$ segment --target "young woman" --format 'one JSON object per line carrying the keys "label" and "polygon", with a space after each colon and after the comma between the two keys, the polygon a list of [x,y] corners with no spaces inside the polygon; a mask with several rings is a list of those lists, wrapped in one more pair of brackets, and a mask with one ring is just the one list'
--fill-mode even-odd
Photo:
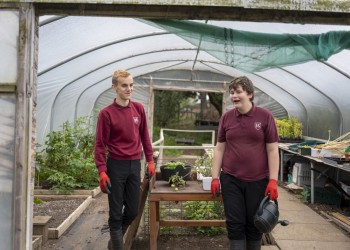
{"label": "young woman", "polygon": [[279,168],[278,137],[276,126],[271,112],[265,109],[258,107],[253,103],[254,95],[254,85],[246,76],[234,78],[229,87],[230,97],[235,107],[227,112],[220,119],[217,144],[214,151],[211,191],[214,195],[220,191],[220,183],[225,213],[228,236],[230,243],[230,250],[244,250],[242,249],[254,250],[261,249],[261,243],[262,233],[255,228],[253,218],[258,208],[260,203],[266,194],[270,194],[270,199],[277,199],[278,195],[277,186],[277,181]]}

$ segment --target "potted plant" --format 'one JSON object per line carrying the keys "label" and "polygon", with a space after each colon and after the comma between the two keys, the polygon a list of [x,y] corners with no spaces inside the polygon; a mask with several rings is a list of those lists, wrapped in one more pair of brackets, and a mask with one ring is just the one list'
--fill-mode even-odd
{"label": "potted plant", "polygon": [[197,180],[203,181],[202,182],[204,191],[205,190],[210,190],[210,186],[212,178],[211,176],[212,174],[212,167],[213,153],[211,152],[206,152],[201,158],[197,159],[195,163],[197,174]]}
{"label": "potted plant", "polygon": [[165,181],[169,181],[169,178],[177,173],[178,173],[179,176],[183,177],[184,180],[189,180],[190,178],[191,169],[192,167],[183,162],[179,161],[170,161],[160,166],[160,167],[162,178]]}
{"label": "potted plant", "polygon": [[344,150],[344,156],[346,160],[350,161],[350,146],[347,146]]}
{"label": "potted plant", "polygon": [[296,117],[286,117],[282,119],[279,119],[275,118],[276,125],[279,137],[280,137],[280,142],[299,142],[303,141],[302,130],[302,123],[300,123]]}

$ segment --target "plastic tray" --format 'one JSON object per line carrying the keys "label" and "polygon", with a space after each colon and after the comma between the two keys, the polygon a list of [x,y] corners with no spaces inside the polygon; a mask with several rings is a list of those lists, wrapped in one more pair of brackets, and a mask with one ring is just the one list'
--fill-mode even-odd
{"label": "plastic tray", "polygon": [[323,157],[323,158],[334,161],[338,164],[342,164],[341,165],[345,163],[350,163],[350,161],[349,161],[344,158],[327,157]]}
{"label": "plastic tray", "polygon": [[301,143],[291,144],[293,145],[288,146],[289,149],[297,152],[300,147],[307,146],[313,146],[323,144],[325,143],[317,140],[308,140],[306,141],[305,141]]}

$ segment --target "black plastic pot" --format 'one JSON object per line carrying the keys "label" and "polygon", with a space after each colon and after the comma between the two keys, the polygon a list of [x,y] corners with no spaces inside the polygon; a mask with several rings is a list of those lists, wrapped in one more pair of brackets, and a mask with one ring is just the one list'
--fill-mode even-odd
{"label": "black plastic pot", "polygon": [[184,177],[182,178],[186,181],[190,180],[190,176],[191,170],[192,167],[188,165],[184,166],[179,165],[174,169],[167,169],[165,165],[161,165],[160,168],[161,172],[162,180],[167,181],[169,181],[169,178],[177,173],[178,173],[179,176]]}

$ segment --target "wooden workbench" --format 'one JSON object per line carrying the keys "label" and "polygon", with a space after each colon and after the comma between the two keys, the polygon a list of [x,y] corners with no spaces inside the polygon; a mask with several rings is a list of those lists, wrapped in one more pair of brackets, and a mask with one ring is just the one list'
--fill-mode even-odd
{"label": "wooden workbench", "polygon": [[160,234],[160,226],[183,226],[187,227],[198,226],[218,226],[225,227],[226,225],[224,220],[160,220],[160,207],[159,205],[160,201],[222,201],[221,195],[217,197],[213,197],[210,191],[205,191],[202,187],[202,183],[197,181],[187,181],[186,188],[176,191],[169,186],[168,182],[162,181],[156,181],[153,185],[150,190],[149,196],[150,214],[150,250],[157,250],[157,239]]}

